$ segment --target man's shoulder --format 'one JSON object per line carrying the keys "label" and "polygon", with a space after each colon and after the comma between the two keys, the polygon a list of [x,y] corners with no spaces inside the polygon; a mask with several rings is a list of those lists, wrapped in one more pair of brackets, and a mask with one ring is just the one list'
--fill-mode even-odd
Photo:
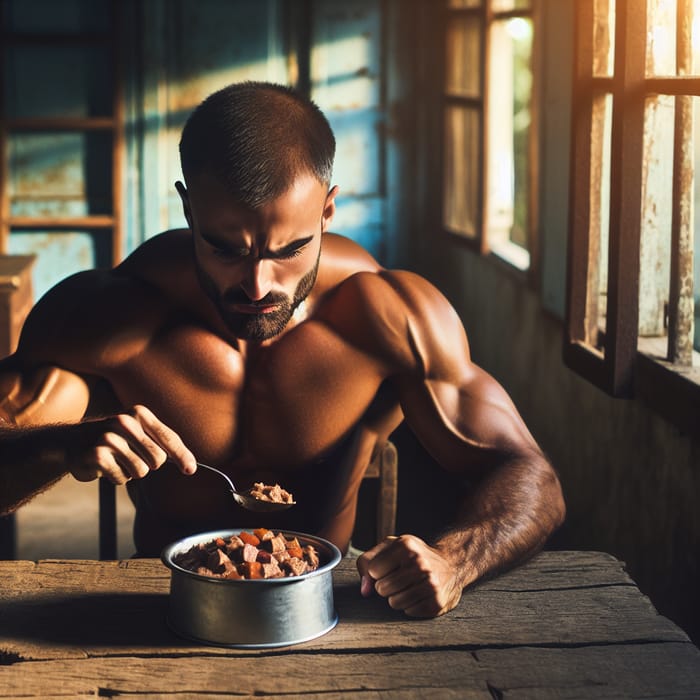
{"label": "man's shoulder", "polygon": [[39,299],[32,309],[22,329],[18,351],[26,362],[56,364],[76,371],[98,369],[97,364],[108,363],[115,354],[129,351],[123,340],[123,329],[130,328],[128,347],[133,349],[138,342],[147,342],[156,324],[161,324],[168,307],[159,292],[145,281],[118,269],[94,269],[78,272],[62,280]]}
{"label": "man's shoulder", "polygon": [[400,314],[422,317],[438,312],[456,316],[454,309],[442,292],[424,276],[409,270],[380,268],[376,270],[362,270],[350,275],[337,285],[337,291],[342,294],[355,295],[360,303],[358,308],[372,310],[382,309],[393,310]]}
{"label": "man's shoulder", "polygon": [[422,275],[406,270],[380,269],[374,271],[364,270],[351,275],[337,285],[318,314],[329,323],[345,330],[353,337],[353,341],[365,348],[371,347],[402,364],[414,365],[418,362],[424,369],[452,343],[466,347],[466,334],[460,318],[452,305],[442,293]]}
{"label": "man's shoulder", "polygon": [[364,248],[349,238],[333,233],[324,233],[322,241],[322,253],[316,285],[316,290],[324,293],[333,289],[338,285],[359,272],[376,272],[382,269],[376,259]]}

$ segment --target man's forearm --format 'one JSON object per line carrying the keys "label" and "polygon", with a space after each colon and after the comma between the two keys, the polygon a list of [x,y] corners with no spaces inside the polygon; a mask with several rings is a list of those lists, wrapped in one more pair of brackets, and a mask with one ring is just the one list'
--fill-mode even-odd
{"label": "man's forearm", "polygon": [[53,425],[42,427],[30,428],[0,427],[0,514],[10,513],[55,483],[68,472],[65,447],[68,433],[72,427],[65,425]]}
{"label": "man's forearm", "polygon": [[481,578],[501,572],[525,560],[540,550],[548,538],[563,523],[565,508],[561,489],[556,473],[541,454],[534,453],[526,456],[511,457],[482,479],[474,488],[461,508],[455,525],[439,537],[434,544],[448,560],[454,563],[463,587]]}

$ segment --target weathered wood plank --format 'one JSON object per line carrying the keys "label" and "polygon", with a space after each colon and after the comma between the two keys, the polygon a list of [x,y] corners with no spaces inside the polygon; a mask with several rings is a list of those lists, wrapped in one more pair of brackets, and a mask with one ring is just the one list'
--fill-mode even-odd
{"label": "weathered wood plank", "polygon": [[[167,591],[169,572],[160,561],[153,559],[134,559],[117,562],[102,562],[91,560],[42,560],[38,562],[18,561],[1,561],[3,581],[7,582],[0,594],[20,590],[29,590],[47,585],[64,590],[78,589],[77,582],[101,589],[108,589],[117,580],[120,587],[125,580],[139,586],[140,593],[149,590],[154,592]],[[482,584],[478,588],[489,590],[523,590],[583,587],[601,585],[635,585],[624,571],[622,563],[607,554],[595,552],[543,552],[525,565]],[[340,582],[358,580],[354,561],[350,559],[343,559],[334,573]]]}
{"label": "weathered wood plank", "polygon": [[490,590],[532,590],[539,587],[548,589],[610,585],[636,585],[624,569],[624,563],[607,553],[588,551],[583,552],[571,551],[544,551],[524,565],[480,585]]}
{"label": "weathered wood plank", "polygon": [[[657,614],[647,598],[620,576],[617,584],[605,584],[600,581],[613,580],[622,567],[613,559],[590,557],[589,573],[579,578],[578,559],[551,553],[519,570],[465,592],[459,608],[434,621],[415,620],[390,609],[382,598],[361,598],[354,563],[345,559],[335,572],[335,604],[341,621],[331,633],[301,646],[308,650],[405,649],[416,645],[430,648],[507,646],[518,645],[566,645],[664,641],[687,641],[687,636],[667,619]],[[13,581],[0,596],[0,653],[30,659],[50,659],[131,654],[197,653],[207,648],[175,637],[166,624],[170,572],[156,560],[132,560],[124,562],[73,562],[47,561],[28,567],[22,562],[0,565],[3,581]],[[557,570],[561,586],[548,591],[541,577],[546,569]],[[567,568],[569,572],[569,586],[562,586]],[[529,583],[526,577],[528,569],[536,574]],[[206,652],[226,654],[227,650],[210,649]],[[590,573],[597,567],[610,573]],[[4,577],[7,570],[15,575]],[[580,578],[588,582],[581,586]]]}
{"label": "weathered wood plank", "polygon": [[168,658],[138,657],[32,662],[0,667],[0,698],[23,696],[30,697],[138,694],[160,693],[160,697],[185,696],[198,693],[239,695],[243,697],[322,694],[326,697],[386,697],[539,698],[696,698],[700,692],[700,651],[690,644],[663,644],[565,649],[533,648],[511,648],[471,653],[465,650],[425,650],[420,652],[343,654],[301,652],[292,655],[257,653],[255,660],[241,655]]}
{"label": "weathered wood plank", "polygon": [[[544,644],[567,645],[591,642],[600,644],[633,641],[688,641],[687,635],[666,618],[659,615],[646,597],[635,588],[627,586],[597,587],[572,590],[492,591],[478,588],[464,593],[459,607],[428,625],[419,620],[412,620],[389,609],[381,599],[358,600],[357,588],[338,585],[335,590],[336,605],[341,621],[348,619],[361,623],[361,641],[364,646],[375,645],[379,648],[386,644],[387,625],[391,625],[398,646],[410,645],[414,637],[424,640],[426,644],[437,646],[464,644],[478,646],[496,644]],[[339,624],[339,629],[333,632],[335,644],[340,644],[344,629]]]}
{"label": "weathered wood plank", "polygon": [[[47,587],[56,590],[82,590],[85,585],[92,591],[123,590],[127,587],[135,592],[167,592],[169,583],[169,571],[160,561],[152,559],[136,559],[117,562],[102,562],[91,560],[43,560],[38,562],[18,561],[0,561],[4,585],[0,593],[0,598]],[[621,563],[609,555],[592,552],[543,552],[525,565],[479,585],[475,590],[500,591],[505,590],[514,591],[563,589],[615,585],[635,585],[624,571]],[[334,580],[342,584],[356,582],[358,578],[354,560],[344,558],[334,572]]]}

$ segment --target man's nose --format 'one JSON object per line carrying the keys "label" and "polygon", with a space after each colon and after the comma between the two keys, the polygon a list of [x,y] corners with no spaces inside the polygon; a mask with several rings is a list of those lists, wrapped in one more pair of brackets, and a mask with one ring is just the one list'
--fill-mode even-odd
{"label": "man's nose", "polygon": [[251,301],[258,301],[264,298],[271,289],[272,285],[269,275],[269,264],[264,260],[257,259],[251,260],[248,266],[247,273],[241,285],[244,291]]}

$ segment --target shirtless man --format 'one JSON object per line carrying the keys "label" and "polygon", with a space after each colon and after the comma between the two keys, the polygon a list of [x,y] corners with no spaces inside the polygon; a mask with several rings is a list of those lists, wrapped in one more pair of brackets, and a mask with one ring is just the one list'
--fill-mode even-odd
{"label": "shirtless man", "polygon": [[[403,419],[439,464],[475,484],[468,498],[437,540],[428,543],[410,534],[382,541],[358,558],[362,594],[377,593],[411,616],[436,616],[456,606],[466,585],[517,563],[536,552],[563,519],[564,505],[558,480],[502,387],[471,362],[465,332],[455,311],[435,288],[414,273],[383,270],[369,254],[348,239],[329,233],[338,189],[330,186],[335,143],[328,123],[316,106],[283,87],[251,83],[230,86],[210,96],[193,113],[184,128],[180,148],[184,184],[177,183],[189,229],[166,232],[146,242],[113,271],[84,271],[60,283],[35,306],[25,324],[17,352],[0,363],[0,510],[10,512],[69,473],[82,482],[101,476],[127,487],[136,507],[134,538],[139,555],[157,555],[165,544],[188,534],[233,526],[281,528],[317,533],[346,551],[354,526],[358,488],[373,453]],[[235,507],[217,475],[196,469],[195,459],[220,467],[242,488],[258,481],[281,484],[295,495],[297,506],[264,519]]]}

